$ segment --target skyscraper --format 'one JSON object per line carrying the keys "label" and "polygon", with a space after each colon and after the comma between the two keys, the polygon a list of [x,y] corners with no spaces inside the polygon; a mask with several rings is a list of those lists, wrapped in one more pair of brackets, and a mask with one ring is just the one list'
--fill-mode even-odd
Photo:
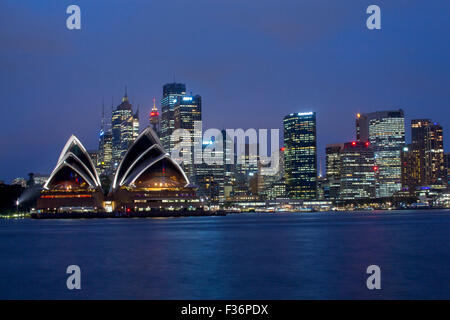
{"label": "skyscraper", "polygon": [[[204,197],[212,203],[218,204],[219,202],[223,202],[224,194],[224,182],[225,166],[218,164],[208,164],[204,162],[202,164],[198,164],[195,166],[196,176],[196,183],[198,187],[197,196]],[[217,157],[224,158],[223,151],[215,150],[212,156]],[[204,149],[215,142],[214,141],[203,141],[202,146],[203,150]]]}
{"label": "skyscraper", "polygon": [[418,186],[420,167],[418,162],[417,164],[418,157],[414,152],[411,145],[406,145],[402,150],[401,154],[402,170],[402,187],[403,191],[407,191],[410,195],[414,195],[415,191]]}
{"label": "skyscraper", "polygon": [[157,99],[153,98],[153,106],[151,110],[149,119],[150,125],[157,135],[160,137],[160,123],[159,114],[158,110],[156,106],[156,100]]}
{"label": "skyscraper", "polygon": [[[201,141],[202,137],[202,132],[194,131],[196,123],[201,123],[202,119],[202,109],[201,96],[196,95],[194,96],[179,96],[174,98],[173,105],[174,129],[185,129],[189,131],[190,136],[190,140],[192,143],[190,158],[190,164],[183,163],[183,168],[191,181],[195,181],[196,172],[195,171],[196,166],[194,163],[194,145],[196,141]],[[169,142],[173,144],[173,141]]]}
{"label": "skyscraper", "polygon": [[160,139],[162,144],[166,151],[170,153],[174,145],[173,141],[171,141],[171,136],[175,126],[174,119],[174,104],[178,101],[177,97],[183,97],[186,93],[186,88],[185,84],[177,83],[168,83],[163,86],[163,96],[161,100],[161,126]]}
{"label": "skyscraper", "polygon": [[133,115],[132,105],[129,101],[126,90],[122,101],[112,113],[112,129],[113,163],[114,170],[128,149],[139,133],[139,122],[137,118],[137,114]]}
{"label": "skyscraper", "polygon": [[313,112],[305,113],[292,113],[286,116],[283,121],[284,127],[285,166],[285,173],[286,191],[289,198],[296,199],[315,199],[317,190],[317,157],[316,134],[316,114]]}
{"label": "skyscraper", "polygon": [[445,155],[444,153],[444,163],[445,173],[447,181],[447,186],[449,185],[450,181],[450,153],[446,153]]}
{"label": "skyscraper", "polygon": [[99,151],[98,153],[97,164],[96,164],[100,174],[108,175],[111,173],[112,155],[112,135],[110,127],[110,124],[106,123],[105,110],[103,103],[102,109],[102,113],[101,128],[99,134]]}
{"label": "skyscraper", "polygon": [[326,146],[326,175],[329,185],[329,198],[334,200],[339,198],[340,185],[341,171],[341,152],[344,148],[344,144],[342,143],[340,144],[330,144]]}
{"label": "skyscraper", "polygon": [[445,184],[446,177],[444,166],[443,134],[443,130],[441,125],[428,119],[416,119],[411,121],[411,151],[413,154],[417,172],[414,176],[416,186],[443,185]]}
{"label": "skyscraper", "polygon": [[132,134],[132,141],[130,142],[134,142],[139,135],[139,106],[138,106],[137,110],[133,117],[132,118],[132,125],[133,129]]}
{"label": "skyscraper", "polygon": [[340,152],[340,199],[347,200],[362,199],[375,198],[375,177],[378,170],[374,160],[374,152],[369,142],[346,142]]}
{"label": "skyscraper", "polygon": [[383,111],[357,115],[356,124],[356,133],[358,142],[369,142],[374,151],[375,164],[378,168],[376,186],[376,197],[379,198],[391,196],[402,189],[402,176],[401,151],[405,144],[405,134],[404,113],[402,109],[395,111]]}

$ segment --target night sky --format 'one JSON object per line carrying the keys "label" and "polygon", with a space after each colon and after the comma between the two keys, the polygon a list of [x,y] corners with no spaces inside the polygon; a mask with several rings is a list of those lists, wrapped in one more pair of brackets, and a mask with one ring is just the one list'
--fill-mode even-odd
{"label": "night sky", "polygon": [[[318,145],[321,158],[326,144],[354,140],[354,119],[356,113],[401,108],[405,111],[409,141],[409,123],[412,118],[430,118],[443,124],[446,151],[450,151],[449,133],[450,127],[450,2],[446,0],[415,1],[411,0],[368,1],[278,0],[144,0],[103,1],[97,0],[38,0],[0,0],[0,83],[1,102],[0,151],[0,179],[8,183],[15,177],[26,177],[28,172],[50,173],[64,144],[72,133],[76,134],[88,149],[97,149],[102,100],[110,112],[112,99],[117,106],[127,84],[131,104],[141,106],[141,126],[147,126],[147,117],[154,96],[159,100],[162,94],[162,84],[175,80],[186,84],[188,91],[202,95],[204,128],[281,128],[283,116],[292,112],[317,111]],[[366,7],[374,3],[381,7],[382,30],[369,31],[366,27]],[[82,30],[67,30],[66,25],[66,9],[72,3],[81,7]]]}

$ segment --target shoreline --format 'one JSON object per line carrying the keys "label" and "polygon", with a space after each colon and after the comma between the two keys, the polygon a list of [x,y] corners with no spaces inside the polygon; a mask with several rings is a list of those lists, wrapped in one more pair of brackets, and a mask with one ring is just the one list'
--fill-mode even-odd
{"label": "shoreline", "polygon": [[164,211],[142,212],[131,212],[127,213],[123,212],[83,212],[61,213],[32,213],[30,216],[31,219],[87,219],[110,218],[157,218],[180,217],[188,217],[211,216],[224,216],[228,214],[224,211],[217,211],[213,212],[201,211],[192,211],[185,210],[181,211]]}

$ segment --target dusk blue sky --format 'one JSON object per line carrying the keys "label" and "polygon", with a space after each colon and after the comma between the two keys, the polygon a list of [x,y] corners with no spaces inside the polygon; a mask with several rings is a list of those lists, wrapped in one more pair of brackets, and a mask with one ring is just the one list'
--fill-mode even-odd
{"label": "dusk blue sky", "polygon": [[[316,111],[317,115],[319,155],[323,157],[325,144],[354,140],[354,121],[356,113],[401,108],[405,111],[409,141],[409,123],[412,118],[430,118],[443,124],[446,151],[449,151],[450,109],[450,2],[446,0],[415,1],[411,0],[368,1],[280,0],[154,0],[148,1],[52,0],[0,0],[0,83],[1,104],[0,149],[0,179],[8,183],[15,177],[26,177],[28,172],[50,173],[64,144],[72,133],[76,134],[88,149],[97,149],[102,100],[110,111],[112,97],[117,106],[127,84],[131,104],[141,106],[141,126],[147,126],[147,115],[151,107],[153,97],[161,98],[163,84],[174,80],[185,83],[189,92],[202,95],[204,128],[281,128],[283,116],[292,112]],[[371,3],[381,6],[382,30],[369,31],[366,27],[366,9]],[[66,9],[71,3],[81,6],[82,31],[66,29]]]}

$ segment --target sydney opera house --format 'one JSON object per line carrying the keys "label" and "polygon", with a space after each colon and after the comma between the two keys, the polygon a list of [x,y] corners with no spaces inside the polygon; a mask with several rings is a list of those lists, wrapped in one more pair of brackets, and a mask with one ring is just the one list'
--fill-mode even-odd
{"label": "sydney opera house", "polygon": [[95,167],[88,153],[80,141],[74,136],[70,137],[61,153],[56,166],[44,187],[37,204],[37,211],[42,213],[63,212],[132,212],[136,213],[141,212],[165,210],[196,210],[202,208],[202,203],[196,195],[196,190],[190,183],[188,178],[182,169],[163,148],[157,136],[151,128],[147,128],[138,137],[130,147],[120,162],[114,175],[111,186],[106,196]]}

